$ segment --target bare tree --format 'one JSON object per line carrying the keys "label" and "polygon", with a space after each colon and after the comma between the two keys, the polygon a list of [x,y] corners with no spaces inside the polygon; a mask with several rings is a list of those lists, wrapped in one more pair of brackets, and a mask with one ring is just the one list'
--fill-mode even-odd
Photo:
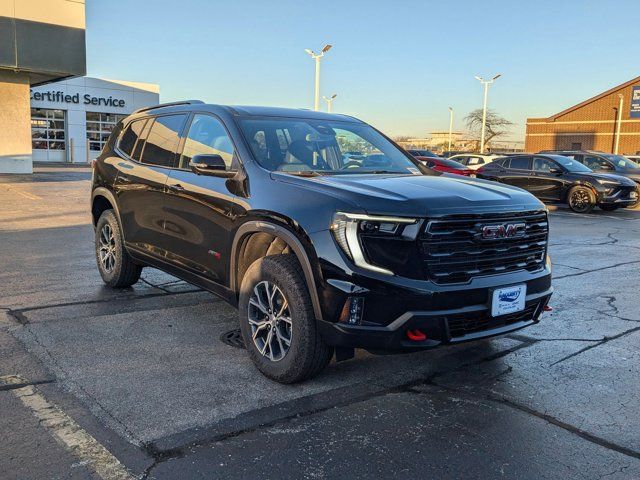
{"label": "bare tree", "polygon": [[[488,145],[490,141],[506,134],[514,124],[510,121],[500,116],[494,111],[488,109],[486,118],[485,145]],[[477,139],[477,150],[479,148],[482,126],[482,119],[483,109],[476,109],[468,114],[465,118],[466,125],[473,137]]]}

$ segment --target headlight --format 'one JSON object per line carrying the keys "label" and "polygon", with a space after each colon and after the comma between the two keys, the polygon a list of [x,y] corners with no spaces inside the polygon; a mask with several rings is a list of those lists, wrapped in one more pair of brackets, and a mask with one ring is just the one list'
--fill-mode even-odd
{"label": "headlight", "polygon": [[393,275],[392,271],[369,263],[365,257],[361,246],[360,237],[361,234],[376,234],[384,236],[393,236],[404,226],[410,224],[414,224],[418,221],[413,218],[392,217],[382,216],[373,216],[362,214],[356,214],[337,212],[334,216],[330,228],[337,243],[347,256],[359,267],[384,274]]}
{"label": "headlight", "polygon": [[607,186],[619,186],[620,184],[620,182],[615,180],[609,180],[600,179],[596,180],[602,185]]}

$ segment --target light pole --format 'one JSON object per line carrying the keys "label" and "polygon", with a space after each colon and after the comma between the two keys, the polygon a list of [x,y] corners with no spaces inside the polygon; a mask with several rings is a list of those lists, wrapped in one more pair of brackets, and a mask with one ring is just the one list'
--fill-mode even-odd
{"label": "light pole", "polygon": [[311,56],[315,60],[316,64],[315,77],[315,87],[314,108],[315,112],[319,110],[320,74],[320,60],[324,55],[327,52],[332,48],[332,45],[328,44],[323,47],[320,53],[316,54],[316,53],[309,49],[305,49],[305,52]]}
{"label": "light pole", "polygon": [[327,112],[330,113],[332,112],[332,104],[334,100],[337,96],[337,94],[334,94],[330,97],[323,96],[323,98],[327,103]]}
{"label": "light pole", "polygon": [[616,131],[614,154],[618,154],[620,135],[621,124],[622,118],[623,98],[624,98],[622,94],[618,94],[619,100]]}
{"label": "light pole", "polygon": [[452,139],[453,123],[453,117],[454,111],[452,107],[449,107],[450,115],[450,124],[449,128],[448,145],[448,151],[451,152]]}
{"label": "light pole", "polygon": [[485,141],[486,123],[487,107],[488,91],[489,87],[495,80],[501,76],[501,74],[496,74],[493,78],[489,80],[485,80],[479,76],[474,76],[480,83],[484,85],[484,91],[483,114],[482,118],[481,139],[480,154],[484,154]]}

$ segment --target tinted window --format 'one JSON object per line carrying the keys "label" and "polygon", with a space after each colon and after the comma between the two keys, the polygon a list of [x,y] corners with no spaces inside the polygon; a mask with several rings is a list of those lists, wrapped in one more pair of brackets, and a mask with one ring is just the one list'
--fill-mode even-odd
{"label": "tinted window", "polygon": [[535,157],[533,165],[533,170],[541,172],[550,172],[552,169],[560,167],[556,163],[551,160],[545,158]]}
{"label": "tinted window", "polygon": [[530,165],[531,164],[530,157],[512,157],[509,162],[509,168],[514,169],[530,170]]}
{"label": "tinted window", "polygon": [[140,119],[142,120],[137,120],[129,124],[125,130],[121,138],[118,146],[123,152],[129,156],[131,156],[137,141],[142,131],[146,121],[146,119]]}
{"label": "tinted window", "polygon": [[593,170],[613,170],[613,167],[605,159],[590,155],[586,155],[581,163]]}
{"label": "tinted window", "polygon": [[211,115],[201,114],[196,114],[191,124],[185,143],[180,162],[180,168],[187,169],[190,160],[197,154],[216,154],[221,156],[225,163],[227,171],[231,169],[234,152],[234,148],[230,138],[221,122]]}
{"label": "tinted window", "polygon": [[184,126],[187,116],[185,115],[169,115],[167,116],[156,117],[147,136],[146,142],[142,153],[141,162],[149,164],[167,167],[173,167],[181,132]]}

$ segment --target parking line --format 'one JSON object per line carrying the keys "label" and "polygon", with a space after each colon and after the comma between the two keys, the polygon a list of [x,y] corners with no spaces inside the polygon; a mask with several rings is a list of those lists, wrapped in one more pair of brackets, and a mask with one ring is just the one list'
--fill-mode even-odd
{"label": "parking line", "polygon": [[[80,464],[85,465],[91,469],[104,480],[132,480],[136,478],[105,447],[83,429],[57,406],[48,402],[45,397],[36,391],[32,384],[10,390],[26,407],[30,409],[44,427],[68,450],[80,460]],[[18,375],[0,376],[0,382],[7,385],[29,384],[26,380]]]}
{"label": "parking line", "polygon": [[6,188],[12,192],[19,195],[31,200],[42,200],[42,197],[39,196],[28,192],[26,192],[18,188],[10,186],[11,185],[5,185]]}

